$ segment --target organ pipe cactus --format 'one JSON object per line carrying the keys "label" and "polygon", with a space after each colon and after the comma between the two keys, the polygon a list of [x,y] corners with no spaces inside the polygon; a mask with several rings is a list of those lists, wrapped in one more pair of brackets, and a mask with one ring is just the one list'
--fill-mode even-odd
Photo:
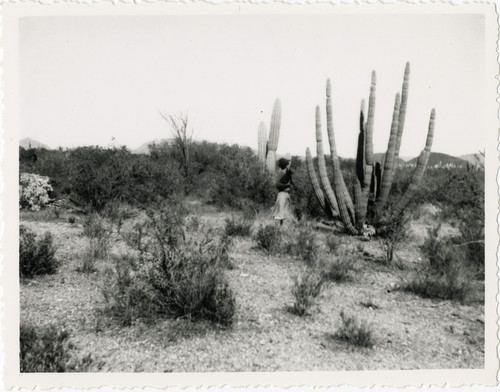
{"label": "organ pipe cactus", "polygon": [[407,105],[410,66],[407,62],[405,70],[401,95],[396,93],[390,134],[387,151],[384,157],[383,164],[374,161],[373,146],[373,134],[376,93],[376,73],[372,72],[367,118],[365,123],[364,100],[361,105],[356,164],[356,179],[353,185],[353,202],[345,184],[340,168],[335,141],[332,116],[331,85],[328,79],[326,90],[326,105],[327,131],[333,168],[333,187],[327,177],[322,142],[320,107],[316,107],[316,132],[318,163],[321,181],[318,181],[309,148],[306,152],[309,175],[318,200],[329,216],[339,216],[347,231],[352,234],[358,234],[362,232],[368,216],[377,216],[381,221],[381,215],[385,215],[385,220],[395,219],[401,215],[416,192],[425,172],[430,155],[433,140],[435,117],[435,110],[432,109],[425,148],[420,155],[411,183],[405,193],[388,214],[381,213],[386,206],[393,180],[403,132]]}
{"label": "organ pipe cactus", "polygon": [[262,121],[259,125],[258,134],[258,157],[264,168],[268,170],[270,173],[274,173],[276,169],[276,153],[279,140],[281,120],[281,102],[277,98],[273,106],[270,128],[268,138],[265,124]]}

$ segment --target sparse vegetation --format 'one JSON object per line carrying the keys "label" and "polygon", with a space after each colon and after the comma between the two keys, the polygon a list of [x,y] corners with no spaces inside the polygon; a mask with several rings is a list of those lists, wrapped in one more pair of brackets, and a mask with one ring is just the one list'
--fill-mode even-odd
{"label": "sparse vegetation", "polygon": [[343,309],[340,313],[341,321],[341,325],[337,331],[333,335],[333,337],[339,340],[347,342],[355,346],[367,348],[372,348],[375,344],[373,332],[369,324],[365,321],[361,321],[352,315],[348,315]]}
{"label": "sparse vegetation", "polygon": [[293,233],[293,238],[291,242],[287,244],[287,252],[301,259],[309,266],[313,266],[317,263],[318,253],[319,253],[318,248],[319,247],[315,232],[310,224],[304,223],[299,226],[298,230]]}
{"label": "sparse vegetation", "polygon": [[452,238],[439,238],[440,224],[434,228],[428,231],[428,237],[422,246],[421,249],[425,259],[424,264],[418,272],[411,278],[403,283],[402,288],[403,290],[412,292],[424,297],[455,300],[462,302],[469,302],[473,299],[474,293],[473,287],[476,276],[473,267],[468,259],[463,247],[455,245]]}
{"label": "sparse vegetation", "polygon": [[250,236],[253,223],[253,221],[248,219],[239,219],[232,217],[230,218],[226,218],[225,223],[225,231],[226,235],[231,236]]}
{"label": "sparse vegetation", "polygon": [[293,282],[292,293],[294,300],[293,306],[288,309],[294,314],[300,316],[304,316],[309,314],[311,308],[314,304],[315,299],[319,296],[324,281],[322,276],[312,268],[309,267],[302,270],[300,274],[295,277]]}
{"label": "sparse vegetation", "polygon": [[280,250],[282,243],[282,238],[280,230],[274,225],[261,226],[258,229],[254,237],[257,244],[257,248],[262,250],[268,253],[278,252]]}
{"label": "sparse vegetation", "polygon": [[29,372],[29,373],[40,372],[88,372],[90,367],[94,362],[90,354],[82,358],[76,356],[77,351],[75,346],[70,340],[70,334],[65,328],[58,328],[53,325],[45,327],[40,327],[29,324],[21,323],[20,330],[20,373]]}
{"label": "sparse vegetation", "polygon": [[408,234],[409,219],[409,215],[401,215],[391,220],[383,220],[384,224],[379,227],[377,231],[377,237],[383,253],[383,262],[388,265],[392,263],[394,258],[395,252],[402,244]]}
{"label": "sparse vegetation", "polygon": [[180,209],[163,210],[160,214],[149,213],[150,225],[146,226],[148,231],[146,235],[154,240],[154,246],[143,250],[138,261],[126,256],[123,260],[115,259],[115,267],[107,271],[107,279],[102,289],[107,305],[105,311],[124,325],[129,325],[138,318],[152,323],[162,317],[188,317],[193,320],[205,319],[226,327],[232,324],[235,311],[235,299],[223,272],[223,268],[227,266],[227,239],[216,240],[213,230],[205,229],[198,235],[191,235],[185,232],[183,227],[184,217]]}
{"label": "sparse vegetation", "polygon": [[21,278],[31,278],[37,275],[50,274],[55,274],[61,262],[55,257],[56,249],[53,243],[53,239],[50,232],[46,232],[41,238],[37,238],[36,234],[26,227],[21,225],[19,228],[20,230],[19,255],[19,273]]}
{"label": "sparse vegetation", "polygon": [[341,255],[334,256],[322,261],[322,271],[323,275],[326,280],[331,281],[338,283],[352,281],[354,277],[353,272],[356,268],[356,256],[348,253],[344,251]]}

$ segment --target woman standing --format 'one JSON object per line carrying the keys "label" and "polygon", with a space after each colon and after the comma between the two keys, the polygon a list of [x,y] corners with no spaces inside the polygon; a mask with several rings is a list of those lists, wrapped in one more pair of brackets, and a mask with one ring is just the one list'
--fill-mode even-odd
{"label": "woman standing", "polygon": [[278,191],[277,199],[272,213],[273,219],[279,221],[279,225],[282,226],[285,219],[295,220],[294,219],[291,207],[291,201],[289,193],[292,183],[293,185],[292,178],[291,161],[282,157],[278,162],[280,170],[277,176],[276,186]]}

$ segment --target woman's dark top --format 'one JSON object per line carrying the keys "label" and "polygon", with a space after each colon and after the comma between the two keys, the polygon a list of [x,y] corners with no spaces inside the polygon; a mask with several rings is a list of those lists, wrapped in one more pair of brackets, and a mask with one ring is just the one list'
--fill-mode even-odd
{"label": "woman's dark top", "polygon": [[292,179],[292,170],[290,169],[286,169],[285,173],[281,175],[278,179],[276,183],[276,186],[279,192],[286,191],[290,189],[291,184],[293,184]]}

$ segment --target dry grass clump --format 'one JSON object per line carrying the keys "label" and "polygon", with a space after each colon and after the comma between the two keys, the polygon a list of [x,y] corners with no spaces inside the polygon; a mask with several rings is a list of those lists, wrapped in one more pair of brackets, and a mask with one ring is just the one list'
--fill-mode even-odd
{"label": "dry grass clump", "polygon": [[292,306],[288,308],[290,312],[302,317],[310,314],[310,310],[314,304],[321,291],[324,281],[323,277],[318,272],[311,268],[304,268],[299,275],[294,278],[294,282],[292,288],[292,294],[294,298],[294,302]]}
{"label": "dry grass clump", "polygon": [[266,252],[267,253],[276,253],[281,250],[282,240],[281,232],[279,228],[273,225],[262,226],[262,224],[258,229],[254,236],[254,240],[257,244],[257,248]]}
{"label": "dry grass clump", "polygon": [[107,224],[106,220],[97,213],[91,213],[86,216],[82,223],[84,235],[88,238],[88,243],[83,251],[81,263],[77,268],[77,272],[92,273],[96,271],[95,265],[97,261],[108,257],[110,253],[112,229],[111,225]]}
{"label": "dry grass clump", "polygon": [[354,279],[353,272],[357,269],[356,264],[356,259],[355,255],[349,254],[344,251],[341,255],[335,256],[328,260],[322,260],[322,274],[326,280],[336,282],[336,283],[349,282]]}
{"label": "dry grass clump", "polygon": [[228,236],[236,236],[245,237],[251,235],[252,231],[253,220],[242,218],[238,219],[234,217],[225,219],[225,234]]}
{"label": "dry grass clump", "polygon": [[36,326],[29,324],[21,323],[20,330],[20,372],[87,372],[94,362],[90,354],[82,358],[76,356],[76,348],[70,340],[70,334],[65,328],[58,328],[53,325],[45,327]]}
{"label": "dry grass clump", "polygon": [[368,348],[372,348],[375,344],[373,332],[369,324],[365,321],[361,321],[352,315],[347,315],[343,309],[340,313],[341,321],[341,325],[337,331],[331,336],[336,339],[347,342],[355,346]]}
{"label": "dry grass clump", "polygon": [[296,231],[292,233],[292,241],[286,245],[286,253],[290,254],[304,261],[309,266],[313,266],[317,263],[319,252],[319,245],[317,237],[312,225],[306,222],[307,223],[302,223]]}

